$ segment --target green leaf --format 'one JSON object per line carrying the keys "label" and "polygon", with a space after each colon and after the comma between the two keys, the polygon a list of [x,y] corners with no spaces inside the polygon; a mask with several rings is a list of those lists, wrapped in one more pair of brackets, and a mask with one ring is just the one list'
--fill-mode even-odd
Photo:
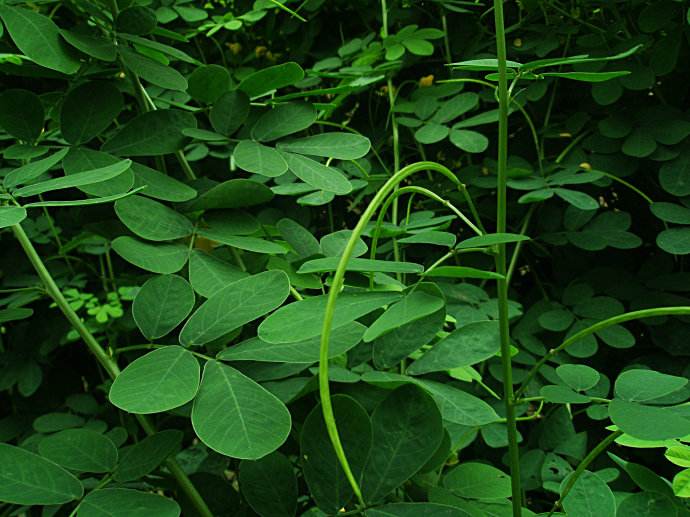
{"label": "green leaf", "polygon": [[77,517],[149,517],[153,515],[157,517],[179,517],[181,512],[179,505],[175,501],[153,493],[123,488],[108,488],[95,490],[89,493],[80,504],[77,513]]}
{"label": "green leaf", "polygon": [[16,189],[12,194],[16,197],[25,197],[37,195],[52,191],[104,182],[121,174],[128,170],[131,165],[131,160],[121,160],[114,164],[61,177],[55,178]]}
{"label": "green leaf", "polygon": [[685,469],[674,476],[672,484],[674,493],[677,497],[686,498],[690,498],[690,469]]}
{"label": "green leaf", "polygon": [[347,194],[352,191],[352,184],[337,168],[324,165],[316,161],[301,155],[282,152],[281,154],[286,161],[291,172],[300,179],[314,188],[339,195]]}
{"label": "green leaf", "polygon": [[662,440],[687,436],[690,423],[690,419],[685,418],[677,413],[671,408],[651,406],[647,406],[618,399],[614,399],[609,405],[609,415],[613,423],[622,431],[636,438],[644,440]]}
{"label": "green leaf", "polygon": [[[63,161],[63,167],[66,175],[72,175],[103,167],[114,165],[122,161],[119,157],[98,151],[83,147],[71,147]],[[131,168],[109,180],[87,185],[83,185],[76,187],[81,191],[92,196],[102,197],[125,193],[134,185],[134,175]]]}
{"label": "green leaf", "polygon": [[137,35],[143,35],[151,33],[156,27],[157,23],[156,13],[152,9],[142,6],[134,5],[119,12],[115,21],[115,26],[118,32],[127,33]]}
{"label": "green leaf", "polygon": [[[603,480],[596,474],[585,470],[577,479],[569,492],[562,501],[563,508],[568,515],[587,517],[614,517],[617,515],[616,510],[617,505],[615,496],[604,480]],[[569,478],[566,478],[563,482],[562,486],[566,483]]]}
{"label": "green leaf", "polygon": [[171,429],[158,432],[126,448],[122,452],[116,469],[114,473],[114,479],[119,482],[134,481],[152,472],[170,456],[179,450],[184,434],[178,430]]}
{"label": "green leaf", "polygon": [[144,336],[148,339],[153,340],[165,336],[176,327],[191,313],[195,303],[195,297],[193,289],[185,279],[176,275],[162,275],[153,277],[146,281],[137,294],[132,305],[132,312],[134,320]]}
{"label": "green leaf", "polygon": [[42,132],[45,115],[43,106],[39,97],[34,93],[30,91],[21,89],[6,89],[0,95],[0,126],[9,134],[21,140],[28,142],[34,142]]}
{"label": "green leaf", "polygon": [[[500,279],[504,276],[494,272],[487,271],[465,266],[439,266],[425,273],[424,276],[429,277],[463,278],[490,279]],[[398,242],[401,242],[405,239],[403,239]]]}
{"label": "green leaf", "polygon": [[46,158],[28,163],[18,168],[11,170],[4,178],[3,183],[6,188],[12,188],[18,185],[28,183],[37,178],[51,169],[63,159],[67,154],[69,149],[65,148],[58,151]]}
{"label": "green leaf", "polygon": [[[255,237],[237,236],[214,236],[213,239],[232,247],[261,254],[284,254],[288,252],[288,249],[280,244],[267,240]],[[199,234],[206,237],[213,235],[208,232],[200,231]]]}
{"label": "green leaf", "polygon": [[264,95],[280,88],[292,85],[302,80],[304,76],[304,71],[296,62],[287,62],[281,64],[268,67],[257,71],[245,77],[237,88],[244,92],[251,98],[255,98]]}
{"label": "green leaf", "polygon": [[640,492],[631,494],[621,501],[618,507],[618,515],[643,515],[651,517],[665,517],[672,514],[677,511],[676,507],[670,498],[657,492]]}
{"label": "green leaf", "polygon": [[34,313],[33,309],[23,308],[9,308],[0,310],[0,324],[3,323],[25,319],[31,317]]}
{"label": "green leaf", "polygon": [[538,322],[541,327],[552,332],[561,332],[566,330],[571,326],[575,319],[574,315],[570,310],[562,309],[552,309],[554,310],[549,310],[539,315]]}
{"label": "green leaf", "polygon": [[294,251],[299,258],[307,258],[321,253],[321,247],[318,241],[311,232],[297,222],[290,218],[284,218],[279,220],[276,226],[281,235]]}
{"label": "green leaf", "polygon": [[679,466],[684,467],[690,467],[690,446],[686,445],[675,445],[668,448],[665,453],[665,457],[672,463]]}
{"label": "green leaf", "polygon": [[[263,340],[269,343],[292,343],[302,341],[320,335],[327,301],[327,295],[311,297],[282,307],[263,321],[258,330],[258,336]],[[400,298],[400,294],[391,292],[365,292],[361,293],[344,293],[338,297],[332,326],[334,330]]]}
{"label": "green leaf", "polygon": [[[353,492],[332,447],[324,420],[321,405],[316,405],[306,418],[300,434],[300,451],[303,462],[303,474],[311,494],[319,508],[330,514],[335,514],[351,500]],[[333,412],[337,423],[339,423],[339,436],[355,479],[360,479],[372,445],[372,432],[369,416],[363,407],[354,399],[345,395],[334,395],[332,399]]]}
{"label": "green leaf", "polygon": [[666,202],[656,202],[650,205],[650,209],[654,215],[660,219],[660,220],[676,224],[690,224],[690,208],[688,208],[678,204]]}
{"label": "green leaf", "polygon": [[234,148],[233,157],[238,167],[248,172],[254,173],[269,177],[277,177],[283,175],[288,169],[287,163],[283,157],[279,152],[272,148],[250,140],[243,140]]}
{"label": "green leaf", "polygon": [[209,298],[215,294],[228,284],[235,282],[250,275],[233,265],[213,256],[198,250],[192,250],[189,260],[189,281],[196,292],[202,296]]}
{"label": "green leaf", "polygon": [[252,509],[262,517],[292,517],[295,513],[297,506],[298,487],[292,464],[287,457],[277,451],[257,460],[243,460],[239,466],[239,488],[244,498]]}
{"label": "green leaf", "polygon": [[[320,342],[320,335],[305,340],[288,343],[268,343],[257,337],[249,339],[224,350],[216,358],[226,361],[249,361],[274,362],[294,364],[311,364],[319,360]],[[336,357],[345,353],[360,343],[366,327],[356,322],[351,322],[336,329],[332,332],[329,349],[329,357]]]}
{"label": "green leaf", "polygon": [[143,242],[128,236],[124,236],[115,238],[111,243],[113,250],[125,260],[140,268],[154,273],[165,274],[177,273],[186,263],[188,258],[189,252],[187,247],[181,244]]}
{"label": "green leaf", "polygon": [[[486,58],[482,59],[466,60],[459,62],[450,63],[449,66],[455,69],[471,71],[498,71],[498,60],[494,58]],[[509,68],[520,68],[523,66],[521,63],[513,61],[506,61],[506,66]]]}
{"label": "green leaf", "polygon": [[560,385],[548,385],[541,387],[539,392],[546,402],[561,404],[585,404],[591,401],[588,397],[576,392],[569,387]]}
{"label": "green leaf", "polygon": [[10,206],[0,206],[0,229],[4,228],[18,224],[22,221],[27,217],[27,213],[25,209],[20,207]]}
{"label": "green leaf", "polygon": [[[445,306],[445,302],[440,291],[436,290],[434,294],[419,287],[407,294],[399,301],[393,304],[370,325],[363,337],[364,342],[370,342],[384,334],[398,327],[417,320],[436,312]],[[430,284],[420,284],[427,287]]]}
{"label": "green leaf", "polygon": [[581,210],[595,210],[599,208],[599,203],[597,200],[585,193],[573,190],[560,188],[556,188],[552,190],[556,195],[571,205]]}
{"label": "green leaf", "polygon": [[369,509],[365,511],[365,517],[467,517],[471,515],[462,509],[443,504],[431,503],[390,503],[384,505]]}
{"label": "green leaf", "polygon": [[13,41],[22,53],[41,66],[67,74],[74,74],[80,67],[80,63],[69,46],[62,41],[59,28],[49,17],[29,9],[19,8],[2,5],[0,9],[0,15]]}
{"label": "green leaf", "polygon": [[188,84],[187,93],[195,100],[207,104],[213,104],[224,94],[230,90],[231,82],[230,72],[225,67],[215,64],[201,65],[193,71],[188,78]]}
{"label": "green leaf", "polygon": [[60,34],[62,38],[75,48],[87,55],[102,61],[111,62],[116,60],[117,54],[117,48],[111,40],[96,32],[91,32],[83,30],[83,26],[76,30],[71,30],[61,29]]}
{"label": "green leaf", "polygon": [[116,201],[114,207],[116,213],[118,217],[126,227],[139,237],[153,241],[165,241],[179,239],[191,235],[194,227],[189,219],[163,204],[145,197],[134,195]]}
{"label": "green leaf", "polygon": [[263,204],[271,200],[274,195],[270,189],[261,183],[247,179],[238,178],[226,181],[212,187],[198,196],[198,198],[186,204],[183,208],[187,211],[193,211],[215,209],[225,209],[238,208],[258,205]]}
{"label": "green leaf", "polygon": [[165,201],[174,202],[181,202],[188,201],[196,197],[197,193],[193,188],[186,185],[180,181],[156,170],[141,164],[134,162],[132,164],[132,170],[134,174],[134,187],[146,186],[142,193],[143,195]]}
{"label": "green leaf", "polygon": [[[397,262],[373,259],[351,258],[348,262],[346,271],[373,272],[402,273],[419,274],[424,270],[422,265],[409,262]],[[301,274],[330,272],[336,270],[340,261],[340,257],[326,257],[322,258],[313,259],[303,263],[297,271]]]}
{"label": "green leaf", "polygon": [[459,465],[448,472],[443,478],[443,485],[455,494],[465,498],[487,500],[503,499],[511,496],[511,489],[510,476],[498,469],[485,463],[467,462]]}
{"label": "green leaf", "polygon": [[371,144],[368,138],[357,134],[347,133],[330,132],[318,134],[303,138],[278,143],[278,148],[283,151],[313,156],[332,158],[343,160],[353,160],[364,157],[370,150]]}
{"label": "green leaf", "polygon": [[316,111],[311,104],[297,103],[289,103],[280,105],[266,112],[257,120],[252,129],[252,137],[257,140],[263,142],[272,141],[306,129],[312,125],[316,119]]}
{"label": "green leaf", "polygon": [[[320,241],[320,245],[324,255],[328,257],[340,257],[352,235],[352,230],[340,230],[323,236]],[[354,257],[358,257],[365,254],[369,250],[366,244],[361,238],[357,238],[352,255]]]}
{"label": "green leaf", "polygon": [[25,449],[0,442],[0,464],[2,468],[0,472],[0,501],[21,505],[53,505],[62,504],[81,498],[84,489],[78,479],[58,465]]}
{"label": "green leaf", "polygon": [[578,391],[582,391],[590,389],[597,385],[600,380],[600,374],[594,369],[586,365],[568,364],[567,364],[556,367],[556,372],[559,378],[572,389]]}
{"label": "green leaf", "polygon": [[657,235],[656,243],[662,250],[675,255],[683,255],[690,254],[690,228],[686,227],[682,228],[672,228],[663,231]]}
{"label": "green leaf", "polygon": [[187,80],[178,71],[155,60],[125,48],[120,48],[119,52],[123,62],[126,67],[139,77],[158,87],[165,89],[183,92],[187,90],[188,86]]}
{"label": "green leaf", "polygon": [[418,375],[438,371],[443,371],[464,366],[468,366],[478,363],[496,355],[500,347],[500,342],[498,332],[498,323],[494,321],[476,321],[463,326],[455,330],[437,343],[427,352],[407,369],[409,374]]}
{"label": "green leaf", "polygon": [[192,424],[197,435],[202,442],[215,451],[230,457],[244,459],[258,459],[276,450],[286,440],[291,428],[291,419],[289,411],[277,398],[258,384],[235,369],[215,361],[208,361],[205,366],[201,385],[192,410]]}
{"label": "green leaf", "polygon": [[625,140],[621,149],[625,155],[637,158],[643,158],[652,154],[657,149],[657,143],[647,130],[640,128],[636,128]]}
{"label": "green leaf", "polygon": [[206,238],[216,241],[222,242],[225,238],[244,235],[251,235],[261,231],[261,226],[258,220],[248,213],[240,210],[217,210],[206,214],[204,220],[206,226],[201,231]]}
{"label": "green leaf", "polygon": [[414,136],[419,143],[428,145],[439,142],[447,137],[449,133],[449,127],[433,122],[429,122],[420,127],[415,133]]}
{"label": "green leaf", "polygon": [[393,390],[375,409],[371,417],[372,431],[372,448],[362,475],[362,490],[366,502],[375,502],[380,500],[419,471],[432,456],[440,444],[443,437],[443,427],[440,413],[433,399],[420,388],[409,384]]}
{"label": "green leaf", "polygon": [[227,333],[268,313],[281,305],[289,295],[289,282],[286,274],[281,271],[266,271],[253,276],[239,280],[218,291],[199,307],[191,316],[180,333],[180,342],[186,346],[201,345],[220,337]]}
{"label": "green leaf", "polygon": [[455,245],[456,241],[455,235],[451,233],[434,230],[426,230],[416,233],[398,240],[398,242],[408,244],[425,244],[436,245],[446,247],[451,247]]}
{"label": "green leaf", "polygon": [[374,340],[372,353],[374,364],[379,368],[389,368],[397,364],[410,354],[424,345],[428,344],[442,328],[445,320],[445,308],[433,314],[398,327]]}
{"label": "green leaf", "polygon": [[158,413],[179,407],[193,399],[199,387],[199,365],[197,360],[188,350],[176,345],[170,345],[152,351],[130,363],[115,380],[110,388],[109,399],[117,407],[131,413],[140,414]]}
{"label": "green leaf", "polygon": [[221,134],[228,136],[235,132],[244,122],[249,114],[250,104],[249,97],[243,92],[234,90],[224,94],[218,99],[214,103],[209,114],[209,119],[214,130]]}
{"label": "green leaf", "polygon": [[494,409],[481,399],[466,392],[449,385],[433,381],[420,380],[414,382],[429,392],[434,398],[443,416],[444,421],[451,422],[467,426],[479,426],[495,422],[499,419]]}
{"label": "green leaf", "polygon": [[464,249],[478,247],[486,247],[523,241],[530,240],[530,238],[524,235],[508,233],[495,233],[493,234],[487,234],[479,236],[471,237],[460,242],[456,247],[456,249]]}
{"label": "green leaf", "polygon": [[632,55],[642,48],[643,45],[639,44],[615,55],[598,56],[580,55],[564,57],[542,59],[529,62],[522,65],[522,71],[532,71],[549,66],[571,65],[575,64],[601,62],[617,60],[623,59]]}
{"label": "green leaf", "polygon": [[63,137],[72,144],[81,144],[89,141],[104,131],[122,110],[124,103],[121,93],[113,83],[101,81],[91,81],[82,84],[68,92],[63,102],[60,112],[60,127]]}
{"label": "green leaf", "polygon": [[690,195],[690,153],[686,153],[681,154],[678,158],[664,163],[659,170],[659,178],[662,188],[667,192],[675,196],[685,196]]}
{"label": "green leaf", "polygon": [[67,429],[43,438],[38,445],[39,454],[63,467],[74,471],[102,473],[112,471],[115,467],[118,457],[118,452],[116,447],[110,439],[100,433],[87,429]]}
{"label": "green leaf", "polygon": [[407,38],[402,40],[403,46],[414,55],[423,56],[432,56],[434,49],[433,44],[423,39],[413,38]]}
{"label": "green leaf", "polygon": [[449,132],[449,139],[455,146],[464,151],[472,153],[479,153],[483,152],[488,148],[489,140],[482,134],[476,131],[454,128]]}
{"label": "green leaf", "polygon": [[631,402],[645,402],[660,398],[680,390],[688,384],[688,379],[681,377],[664,374],[653,370],[637,369],[631,369],[620,374],[616,380],[614,389],[616,397]]}
{"label": "green leaf", "polygon": [[196,118],[190,113],[177,110],[160,109],[140,114],[131,120],[102,145],[102,151],[124,156],[148,156],[170,154],[175,152],[182,148],[185,140],[182,130],[188,128],[197,128]]}
{"label": "green leaf", "polygon": [[41,433],[50,433],[72,428],[79,427],[84,424],[84,419],[77,415],[70,413],[63,413],[57,412],[53,413],[47,413],[40,416],[33,421],[33,429]]}
{"label": "green leaf", "polygon": [[433,115],[432,120],[440,124],[447,123],[468,112],[477,106],[479,101],[479,96],[473,92],[465,92],[451,98],[443,103],[437,112]]}
{"label": "green leaf", "polygon": [[630,74],[630,71],[609,71],[607,72],[548,72],[540,73],[540,76],[547,77],[555,77],[591,83],[598,83],[625,76]]}

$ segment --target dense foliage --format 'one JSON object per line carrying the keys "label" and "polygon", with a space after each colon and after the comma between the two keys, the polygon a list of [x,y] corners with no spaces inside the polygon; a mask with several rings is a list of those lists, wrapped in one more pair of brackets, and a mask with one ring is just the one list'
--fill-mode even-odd
{"label": "dense foliage", "polygon": [[567,515],[573,517],[690,516],[690,272],[690,155],[688,6],[682,0],[529,0],[497,2],[454,0],[211,0],[6,0],[0,3],[0,140],[0,516],[304,516],[363,515],[370,517]]}

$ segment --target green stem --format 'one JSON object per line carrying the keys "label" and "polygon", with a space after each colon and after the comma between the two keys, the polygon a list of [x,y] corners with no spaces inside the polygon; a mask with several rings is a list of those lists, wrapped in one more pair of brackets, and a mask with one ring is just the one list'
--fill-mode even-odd
{"label": "green stem", "polygon": [[[373,232],[370,258],[375,259],[382,223],[389,207],[402,195],[406,193],[416,194],[420,194],[434,200],[450,209],[478,235],[483,235],[482,231],[458,209],[451,203],[426,188],[415,186],[406,186],[408,187],[397,188],[385,201],[379,213]],[[374,274],[370,274],[370,287],[373,287]]]}
{"label": "green stem", "polygon": [[[512,361],[511,357],[508,298],[508,286],[506,272],[506,260],[507,252],[505,244],[499,244],[496,259],[496,271],[503,277],[497,281],[501,360],[503,373],[504,399],[507,429],[512,493],[512,508],[514,517],[522,517],[521,501],[522,497],[516,415],[513,388]],[[498,156],[497,226],[497,233],[505,233],[507,224],[507,163],[508,141],[508,114],[509,102],[507,78],[507,58],[503,10],[503,0],[494,0],[494,12],[499,79],[498,84],[499,115]]]}
{"label": "green stem", "polygon": [[522,385],[516,392],[516,397],[522,395],[531,381],[536,375],[544,364],[574,343],[583,338],[611,326],[629,321],[659,316],[680,315],[690,315],[690,306],[678,306],[674,307],[664,307],[645,309],[621,314],[596,323],[574,334],[564,341],[557,347],[551,350],[536,363],[528,373]]}
{"label": "green stem", "polygon": [[[115,360],[109,355],[105,351],[77,314],[71,307],[58,286],[20,224],[12,226],[13,233],[23,249],[28,259],[36,271],[45,287],[47,292],[52,298],[70,324],[78,333],[98,362],[113,380],[120,374],[120,370]],[[166,463],[168,468],[175,478],[180,488],[192,502],[201,516],[206,517],[213,517],[211,512],[187,476],[174,459],[170,458]],[[138,421],[146,433],[150,435],[156,432],[155,427],[145,415],[135,415]]]}
{"label": "green stem", "polygon": [[[132,77],[135,87],[141,96],[142,100],[142,106],[144,111],[155,111],[158,109],[146,90],[143,86],[138,76],[130,70],[128,70]],[[184,173],[189,180],[195,180],[197,177],[186,158],[182,150],[179,150],[174,153]],[[125,68],[123,62],[122,66]]]}
{"label": "green stem", "polygon": [[561,507],[563,501],[569,493],[575,484],[577,480],[596,457],[600,454],[623,433],[622,431],[615,431],[609,435],[603,440],[591,451],[587,455],[580,463],[574,472],[570,476],[559,498],[554,504],[547,517],[551,517],[558,508]]}
{"label": "green stem", "polygon": [[364,504],[360,487],[350,467],[340,439],[332,407],[328,374],[329,370],[329,351],[330,337],[337,298],[344,284],[344,279],[347,266],[358,240],[376,211],[390,193],[403,181],[409,176],[420,171],[430,170],[438,172],[447,177],[458,187],[462,184],[449,169],[435,162],[417,162],[403,168],[386,181],[378,191],[361,216],[350,237],[343,251],[332,281],[328,296],[323,322],[320,345],[319,374],[319,391],[324,419],[332,445],[344,472],[359,502]]}

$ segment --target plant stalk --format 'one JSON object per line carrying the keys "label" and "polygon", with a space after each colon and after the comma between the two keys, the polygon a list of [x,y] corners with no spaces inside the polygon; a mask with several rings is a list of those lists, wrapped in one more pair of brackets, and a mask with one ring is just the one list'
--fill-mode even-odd
{"label": "plant stalk", "polygon": [[568,479],[559,498],[554,504],[547,517],[551,517],[558,508],[562,506],[562,503],[572,489],[576,482],[590,464],[612,443],[620,436],[624,433],[621,431],[614,431],[603,440],[593,449],[586,456],[580,463]]}
{"label": "plant stalk", "polygon": [[[522,490],[521,486],[517,426],[513,383],[508,304],[507,258],[506,243],[498,245],[498,252],[496,256],[496,272],[503,277],[497,280],[499,325],[501,358],[503,375],[504,399],[508,440],[512,495],[512,508],[514,517],[522,517]],[[503,0],[494,0],[494,11],[499,80],[498,85],[499,114],[498,129],[498,181],[497,204],[497,233],[505,233],[507,224],[507,164],[508,142],[508,113],[509,103],[507,77],[507,60],[503,8]]]}
{"label": "plant stalk", "polygon": [[447,177],[459,188],[461,184],[455,175],[447,168],[435,162],[417,162],[403,168],[386,181],[373,198],[361,216],[350,237],[343,251],[332,280],[324,315],[320,344],[319,375],[319,392],[323,415],[330,439],[341,466],[360,504],[365,505],[359,484],[352,471],[348,461],[340,439],[331,400],[329,380],[329,346],[333,320],[338,296],[343,287],[345,274],[348,263],[353,254],[356,243],[363,233],[367,225],[379,207],[396,187],[409,176],[420,171],[430,170],[435,171]]}
{"label": "plant stalk", "polygon": [[[75,329],[96,359],[113,380],[120,374],[120,370],[114,358],[107,354],[90,331],[69,304],[20,224],[12,225],[13,233],[24,250],[25,254],[37,273],[47,292],[54,301],[70,324]],[[214,517],[203,499],[188,477],[174,459],[170,458],[166,462],[167,467],[177,482],[180,488],[192,502],[199,513],[202,517]],[[149,436],[156,432],[155,428],[149,419],[143,415],[135,415],[142,428]]]}

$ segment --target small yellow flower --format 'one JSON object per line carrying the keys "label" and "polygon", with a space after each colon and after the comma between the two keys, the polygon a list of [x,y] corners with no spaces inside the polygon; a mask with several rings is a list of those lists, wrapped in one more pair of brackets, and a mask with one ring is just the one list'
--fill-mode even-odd
{"label": "small yellow flower", "polygon": [[515,38],[513,41],[513,46],[517,47],[518,48],[522,47],[523,43],[521,38]]}
{"label": "small yellow flower", "polygon": [[419,81],[419,86],[423,88],[424,87],[429,87],[433,85],[434,80],[434,76],[433,74],[429,74],[429,75],[421,77]]}
{"label": "small yellow flower", "polygon": [[226,44],[230,51],[233,55],[237,55],[241,52],[242,48],[242,44],[234,42],[236,43],[228,43]]}
{"label": "small yellow flower", "polygon": [[587,171],[591,171],[592,170],[592,166],[590,163],[586,162],[583,162],[579,164],[579,166],[580,168]]}
{"label": "small yellow flower", "polygon": [[257,58],[260,58],[266,55],[268,51],[268,47],[261,45],[255,48],[255,54]]}

